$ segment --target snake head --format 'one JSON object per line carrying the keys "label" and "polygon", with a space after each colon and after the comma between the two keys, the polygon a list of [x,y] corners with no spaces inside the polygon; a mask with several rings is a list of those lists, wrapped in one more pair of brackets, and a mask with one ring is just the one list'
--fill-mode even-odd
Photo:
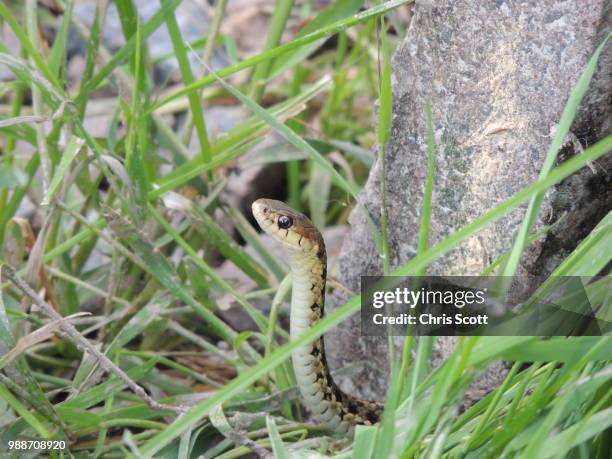
{"label": "snake head", "polygon": [[324,247],[322,236],[312,222],[304,215],[291,208],[284,203],[280,201],[268,199],[258,199],[252,203],[252,213],[262,230],[273,236],[289,250],[307,251],[312,249],[319,250]]}

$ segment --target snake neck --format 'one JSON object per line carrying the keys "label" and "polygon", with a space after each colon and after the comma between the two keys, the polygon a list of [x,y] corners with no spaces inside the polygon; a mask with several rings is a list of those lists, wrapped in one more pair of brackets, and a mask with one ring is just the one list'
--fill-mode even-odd
{"label": "snake neck", "polygon": [[[348,432],[357,424],[374,424],[379,422],[382,411],[382,404],[355,398],[341,391],[332,378],[326,360],[324,340],[322,336],[310,344],[299,348],[291,355],[298,386],[307,407],[318,421],[326,424],[331,428],[339,432]],[[327,264],[325,248],[322,242],[308,251],[289,251],[293,282],[290,323],[290,339],[294,340],[318,323],[324,314],[325,293]]]}

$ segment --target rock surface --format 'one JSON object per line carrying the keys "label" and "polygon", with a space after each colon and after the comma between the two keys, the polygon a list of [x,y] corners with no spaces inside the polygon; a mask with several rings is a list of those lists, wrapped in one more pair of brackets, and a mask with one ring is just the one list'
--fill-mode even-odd
{"label": "rock surface", "polygon": [[[594,51],[611,29],[611,5],[607,0],[590,0],[577,3],[569,1],[500,1],[445,0],[416,2],[411,26],[394,59],[394,103],[392,137],[386,159],[387,198],[392,268],[397,268],[415,256],[426,168],[425,100],[431,101],[437,147],[430,244],[435,244],[536,179],[568,96]],[[521,261],[520,274],[547,274],[563,259],[612,207],[612,155],[607,155],[595,164],[570,177],[546,195],[535,229],[560,220],[552,233],[530,246]],[[343,389],[362,397],[381,398],[387,386],[386,339],[360,338],[359,317],[354,316],[326,339],[329,365],[334,369],[360,360],[373,363],[339,382]],[[476,275],[510,248],[525,211],[525,205],[479,232],[429,267],[428,273],[447,275]],[[612,45],[608,45],[600,59],[599,67],[572,128],[573,138],[559,155],[562,161],[610,133],[612,124]],[[382,266],[362,207],[357,206],[350,217],[351,228],[340,255],[341,282],[358,291],[360,275],[382,273]],[[380,162],[375,163],[359,201],[378,219],[381,205],[379,175]],[[486,374],[475,395],[495,385],[503,374],[500,366]],[[344,301],[339,294],[327,301],[331,309]],[[438,360],[453,346],[443,340]]]}

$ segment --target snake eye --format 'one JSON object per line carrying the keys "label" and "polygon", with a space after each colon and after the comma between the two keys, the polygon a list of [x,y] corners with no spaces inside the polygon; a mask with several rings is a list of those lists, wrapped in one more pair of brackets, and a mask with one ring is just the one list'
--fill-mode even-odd
{"label": "snake eye", "polygon": [[280,229],[287,229],[292,226],[293,222],[292,218],[288,216],[284,215],[280,215],[282,216],[279,216],[277,224]]}

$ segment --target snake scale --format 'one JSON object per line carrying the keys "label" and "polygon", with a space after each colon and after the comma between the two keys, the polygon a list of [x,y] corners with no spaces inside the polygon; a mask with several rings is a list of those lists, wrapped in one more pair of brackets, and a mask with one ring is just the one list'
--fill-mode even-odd
{"label": "snake scale", "polygon": [[[293,278],[290,321],[290,336],[292,340],[298,338],[321,319],[324,313],[327,259],[323,237],[311,221],[305,216],[279,201],[267,199],[259,199],[252,203],[252,213],[262,229],[281,243],[288,254]],[[342,392],[332,379],[326,360],[323,336],[311,344],[298,348],[292,355],[292,361],[299,389],[305,405],[319,422],[340,433],[350,432],[357,424],[371,425],[380,421],[383,408],[381,403],[359,399]]]}

